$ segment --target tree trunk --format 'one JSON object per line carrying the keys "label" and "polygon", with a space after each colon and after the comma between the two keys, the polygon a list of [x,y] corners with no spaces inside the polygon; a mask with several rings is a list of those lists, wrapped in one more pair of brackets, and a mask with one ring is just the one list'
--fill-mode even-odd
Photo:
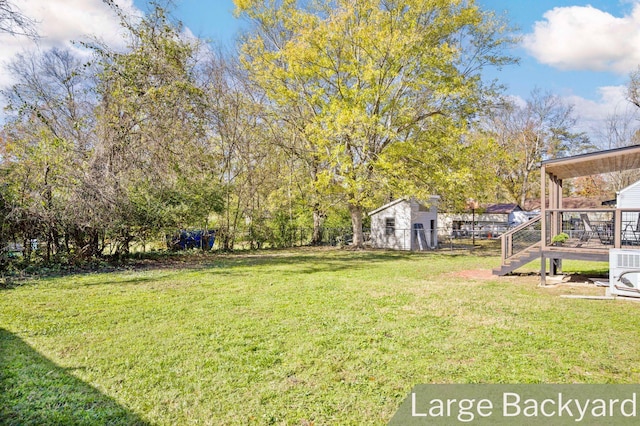
{"label": "tree trunk", "polygon": [[317,246],[321,244],[322,240],[322,225],[326,216],[320,209],[318,204],[315,204],[313,210],[313,231],[311,243],[312,246]]}
{"label": "tree trunk", "polygon": [[53,253],[55,261],[57,262],[59,261],[60,253],[60,238],[58,230],[55,222],[52,220],[50,224],[51,230],[51,238],[54,252]]}
{"label": "tree trunk", "polygon": [[352,223],[353,237],[352,246],[359,249],[364,247],[364,238],[362,226],[362,207],[358,205],[351,205],[350,203],[349,207],[351,218]]}
{"label": "tree trunk", "polygon": [[521,189],[520,200],[520,205],[523,209],[524,208],[528,192],[529,180],[529,174],[530,173],[526,172],[523,178],[522,191]]}
{"label": "tree trunk", "polygon": [[[32,248],[31,241],[29,237],[25,237],[23,240],[23,257],[26,262],[29,263],[31,258]],[[48,258],[47,261],[48,263]]]}
{"label": "tree trunk", "polygon": [[121,236],[121,240],[118,245],[115,253],[117,258],[120,259],[124,256],[128,256],[130,253],[130,243],[134,240],[134,236],[131,234],[128,228],[122,232]]}

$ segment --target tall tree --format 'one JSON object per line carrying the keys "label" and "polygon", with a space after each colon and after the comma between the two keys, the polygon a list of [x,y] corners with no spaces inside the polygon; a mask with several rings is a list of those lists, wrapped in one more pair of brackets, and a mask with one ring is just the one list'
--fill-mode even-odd
{"label": "tall tree", "polygon": [[5,127],[6,135],[3,166],[8,172],[7,181],[16,202],[14,214],[21,219],[16,225],[29,238],[41,237],[46,243],[46,258],[59,250],[61,235],[81,229],[83,217],[80,211],[78,188],[93,141],[93,115],[94,99],[91,93],[91,81],[84,73],[83,63],[68,51],[54,48],[43,53],[32,52],[19,55],[8,67],[18,82],[2,93],[7,100],[10,117]]}
{"label": "tall tree", "polygon": [[[613,149],[640,144],[640,127],[638,121],[640,117],[640,109],[628,104],[624,107],[615,111],[607,117],[604,123],[600,130],[600,147],[603,149]],[[607,179],[607,190],[612,194],[632,184],[640,179],[640,171],[636,170],[625,170],[608,174]]]}
{"label": "tall tree", "polygon": [[[463,176],[471,160],[465,153],[465,143],[461,139],[468,116],[475,111],[482,96],[491,88],[483,85],[479,73],[483,66],[508,64],[512,60],[500,53],[509,40],[501,36],[504,26],[491,14],[481,11],[473,0],[385,0],[281,1],[235,0],[239,14],[251,18],[257,29],[247,39],[243,47],[244,62],[253,77],[282,113],[302,108],[296,128],[307,146],[308,155],[319,168],[315,184],[320,193],[339,195],[350,209],[355,246],[363,245],[362,222],[364,209],[373,206],[379,194],[392,192],[401,195],[423,195],[430,192],[442,192],[451,187],[451,181]],[[394,173],[400,162],[422,172],[404,176]],[[418,175],[420,182],[411,182],[411,177]],[[417,188],[420,183],[420,193],[407,193]]]}
{"label": "tall tree", "polygon": [[224,250],[233,250],[237,235],[246,229],[251,236],[256,236],[268,193],[273,187],[279,176],[278,167],[274,167],[269,163],[277,161],[276,145],[270,144],[269,132],[263,118],[264,114],[261,102],[261,94],[251,89],[245,74],[235,60],[219,52],[208,57],[202,70],[202,79],[204,83],[207,101],[206,120],[209,131],[209,139],[216,152],[216,162],[220,165],[219,184],[223,191],[224,213],[218,216],[217,224],[219,245]]}
{"label": "tall tree", "polygon": [[506,100],[492,112],[486,125],[486,129],[495,139],[500,147],[494,163],[505,188],[513,201],[524,205],[526,198],[532,195],[538,188],[539,176],[538,169],[542,160],[569,154],[576,154],[582,152],[591,145],[585,134],[571,131],[576,121],[572,106],[566,104],[557,96],[535,89],[524,105]]}
{"label": "tall tree", "polygon": [[129,46],[120,52],[96,41],[83,43],[95,50],[96,60],[89,64],[84,63],[67,51],[57,49],[20,55],[9,67],[19,82],[3,92],[8,102],[10,117],[0,139],[0,172],[2,179],[0,190],[0,243],[5,239],[9,228],[26,239],[37,238],[46,249],[46,259],[63,251],[72,255],[87,256],[100,255],[106,246],[99,247],[99,240],[109,239],[116,252],[126,252],[133,238],[185,227],[206,227],[210,213],[221,210],[216,149],[209,141],[205,125],[207,100],[198,73],[199,45],[168,19],[165,10],[159,7],[140,19],[129,19],[111,2],[106,0],[118,14],[129,38]]}
{"label": "tall tree", "polygon": [[139,21],[133,20],[112,4],[129,36],[129,45],[127,51],[119,52],[100,44],[93,44],[100,68],[98,90],[100,102],[97,112],[100,141],[93,158],[91,172],[97,190],[95,197],[103,202],[106,219],[118,233],[121,250],[126,252],[133,237],[132,231],[143,233],[153,229],[158,230],[198,224],[205,225],[209,214],[221,208],[218,188],[216,184],[217,170],[207,138],[204,125],[206,100],[204,92],[197,79],[196,67],[199,53],[197,44],[183,34],[181,26],[170,21],[165,10],[157,5]]}

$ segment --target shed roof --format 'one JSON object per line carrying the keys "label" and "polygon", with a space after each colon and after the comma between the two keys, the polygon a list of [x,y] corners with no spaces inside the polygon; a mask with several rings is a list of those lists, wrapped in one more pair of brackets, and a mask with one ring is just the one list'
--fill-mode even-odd
{"label": "shed roof", "polygon": [[640,168],[640,145],[633,145],[633,146],[601,151],[556,159],[543,161],[547,174],[555,176],[560,179],[566,179],[583,176],[587,176],[611,172]]}
{"label": "shed roof", "polygon": [[[399,198],[394,200],[368,213],[369,216],[371,216],[387,209],[393,206],[402,202],[408,202],[412,200],[417,202],[422,205],[426,205],[426,203],[414,199],[404,198]],[[429,201],[432,202],[436,202],[440,200],[440,196],[432,195]]]}
{"label": "shed roof", "polygon": [[407,199],[403,198],[399,198],[384,205],[368,213],[369,217],[370,216],[385,210],[399,203],[408,201]]}
{"label": "shed roof", "polygon": [[489,204],[484,207],[484,213],[489,214],[509,214],[515,211],[521,211],[522,209],[518,204],[512,203],[498,203],[496,204]]}
{"label": "shed roof", "polygon": [[[605,200],[601,198],[566,197],[563,197],[563,209],[598,209],[604,206],[609,206],[609,204],[605,204]],[[532,211],[539,210],[541,207],[540,199],[536,198],[537,199],[527,199],[525,205],[526,211]],[[548,207],[548,200],[545,206]]]}

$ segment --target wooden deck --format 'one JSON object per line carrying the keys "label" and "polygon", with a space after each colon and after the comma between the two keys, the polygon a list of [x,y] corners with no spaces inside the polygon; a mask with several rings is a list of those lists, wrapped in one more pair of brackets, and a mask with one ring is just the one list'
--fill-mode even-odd
{"label": "wooden deck", "polygon": [[[614,209],[610,208],[573,210],[563,208],[563,180],[586,176],[632,169],[640,169],[640,145],[633,146],[544,161],[541,166],[541,214],[529,224],[524,224],[502,235],[502,266],[493,271],[501,276],[520,267],[534,255],[541,257],[541,282],[545,283],[547,258],[549,260],[549,270],[553,275],[560,271],[562,259],[609,261],[609,249],[616,248],[640,249],[640,209]],[[552,243],[552,237],[561,233],[566,233],[571,237],[561,247]]]}
{"label": "wooden deck", "polygon": [[566,247],[548,247],[541,249],[541,253],[544,258],[563,259],[585,260],[596,261],[609,261],[609,253],[610,247],[604,247],[604,246],[600,248]]}
{"label": "wooden deck", "polygon": [[[563,210],[556,209],[545,212],[547,216],[545,238],[543,238],[542,228],[545,224],[541,216],[535,218],[531,221],[502,235],[502,266],[493,271],[498,275],[503,275],[513,271],[536,258],[552,259],[549,268],[553,274],[559,273],[561,264],[558,260],[568,259],[609,262],[609,249],[618,248],[640,250],[640,209],[599,209]],[[555,235],[562,233],[569,235],[569,239],[560,245],[552,243],[552,227]],[[541,275],[546,274],[546,265],[542,266]],[[550,226],[552,220],[555,226]]]}

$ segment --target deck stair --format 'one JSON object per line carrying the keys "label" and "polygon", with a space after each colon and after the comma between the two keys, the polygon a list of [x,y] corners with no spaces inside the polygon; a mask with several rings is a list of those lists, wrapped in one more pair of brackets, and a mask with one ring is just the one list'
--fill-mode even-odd
{"label": "deck stair", "polygon": [[540,257],[541,242],[538,242],[514,255],[505,260],[499,268],[493,268],[493,275],[503,276],[508,274],[519,268]]}
{"label": "deck stair", "polygon": [[541,256],[541,216],[537,216],[529,221],[517,227],[502,235],[501,240],[502,250],[501,267],[493,269],[493,274],[501,276],[508,274]]}

